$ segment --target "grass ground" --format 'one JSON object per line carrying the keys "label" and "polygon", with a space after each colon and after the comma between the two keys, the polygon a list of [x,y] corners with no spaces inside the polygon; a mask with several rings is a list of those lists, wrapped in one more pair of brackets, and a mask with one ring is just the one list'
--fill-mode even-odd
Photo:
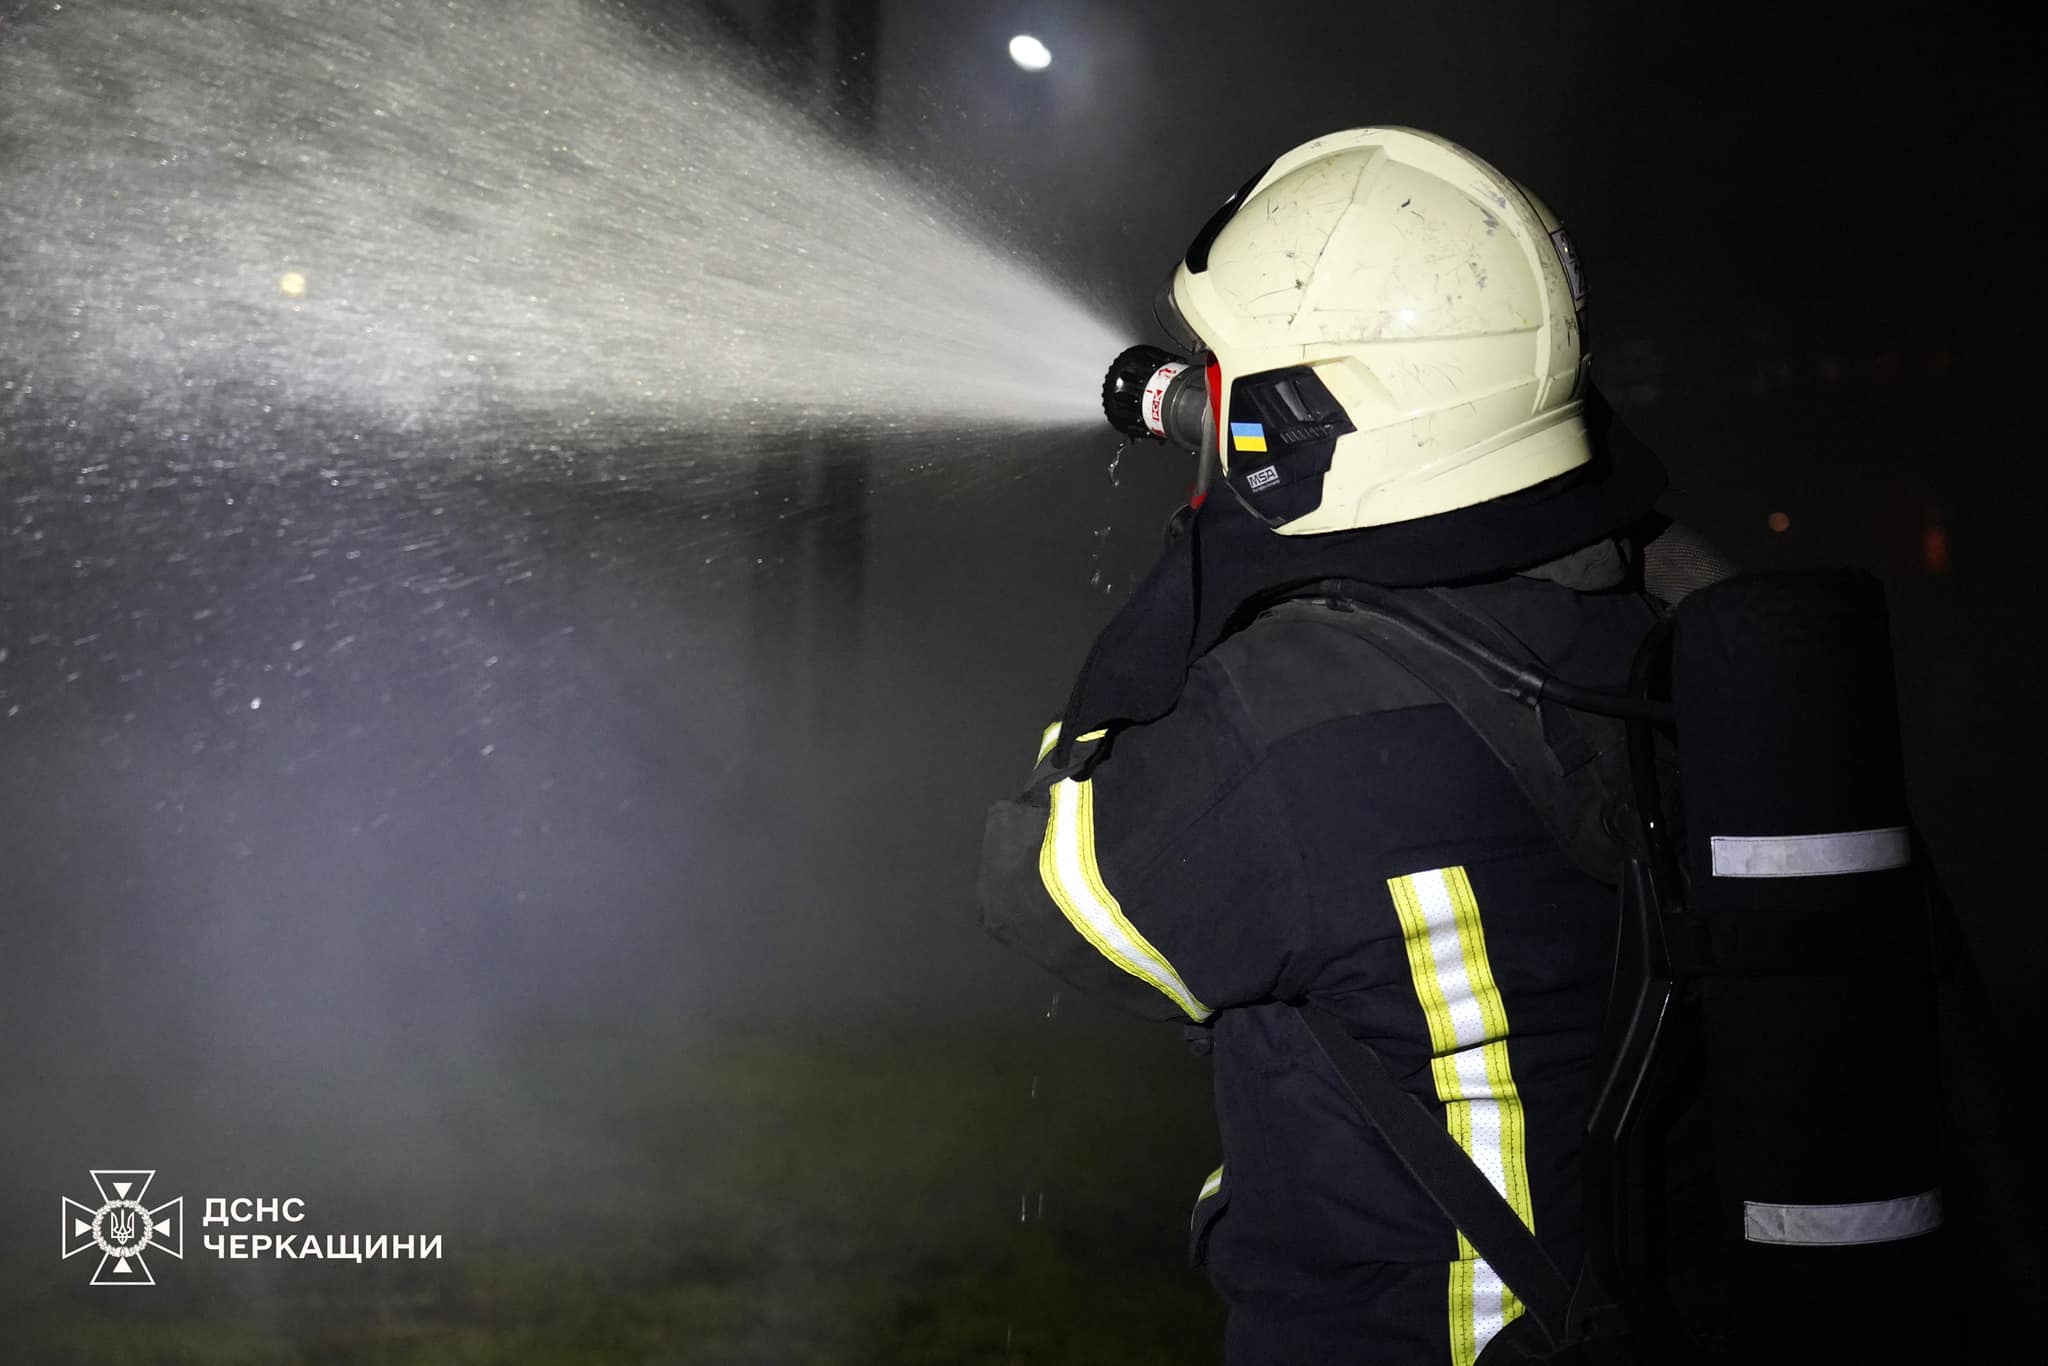
{"label": "grass ground", "polygon": [[[1181,1229],[1212,1149],[1201,1070],[1167,1037],[1063,1023],[1005,1035],[954,1028],[700,1026],[654,1042],[552,1030],[487,1061],[444,1059],[422,1072],[437,1099],[416,1164],[394,1149],[299,1155],[329,1168],[308,1205],[308,1231],[443,1231],[444,1259],[374,1265],[221,1261],[196,1249],[182,1262],[157,1261],[155,1288],[119,1292],[85,1287],[84,1260],[25,1262],[9,1269],[10,1360],[97,1366],[482,1366],[942,1364],[1179,1363],[1217,1359],[1221,1322],[1204,1283],[1184,1263]],[[357,1104],[344,1077],[326,1089],[337,1109]]]}

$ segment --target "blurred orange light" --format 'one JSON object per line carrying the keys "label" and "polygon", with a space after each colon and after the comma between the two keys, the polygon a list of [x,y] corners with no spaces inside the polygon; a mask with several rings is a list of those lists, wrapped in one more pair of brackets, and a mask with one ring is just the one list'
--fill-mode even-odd
{"label": "blurred orange light", "polygon": [[1767,520],[1767,524],[1773,532],[1782,533],[1788,531],[1790,524],[1790,518],[1786,513],[1779,511],[1770,514]]}
{"label": "blurred orange light", "polygon": [[1945,571],[1949,564],[1950,552],[1944,528],[1939,523],[1925,527],[1922,537],[1923,565],[1928,573],[1939,573]]}

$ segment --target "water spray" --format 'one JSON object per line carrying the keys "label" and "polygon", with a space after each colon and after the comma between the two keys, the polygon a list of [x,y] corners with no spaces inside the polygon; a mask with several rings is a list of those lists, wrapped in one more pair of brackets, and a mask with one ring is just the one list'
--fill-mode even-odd
{"label": "water spray", "polygon": [[[26,392],[83,420],[111,410],[145,415],[159,431],[211,430],[245,456],[286,416],[333,413],[329,427],[453,431],[478,454],[506,436],[551,429],[580,438],[703,441],[748,430],[931,431],[1085,423],[1095,355],[1127,339],[978,214],[837,140],[753,80],[751,59],[709,30],[658,41],[602,0],[225,0],[199,8],[110,0],[42,8],[12,20],[0,49],[0,168],[8,187],[0,219],[0,415]],[[978,376],[973,386],[932,383],[941,372]]]}

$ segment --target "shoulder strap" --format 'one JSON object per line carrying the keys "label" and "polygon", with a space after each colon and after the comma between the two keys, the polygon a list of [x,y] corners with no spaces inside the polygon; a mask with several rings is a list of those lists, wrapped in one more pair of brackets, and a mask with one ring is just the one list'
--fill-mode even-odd
{"label": "shoulder strap", "polygon": [[[1523,702],[1503,692],[1496,681],[1451,650],[1421,644],[1414,632],[1383,615],[1373,603],[1319,590],[1270,609],[1276,615],[1313,615],[1370,643],[1454,709],[1505,766],[1567,856],[1583,871],[1609,887],[1619,883],[1624,853],[1613,832],[1629,830],[1630,822],[1619,809],[1629,790],[1621,723],[1606,718],[1572,713],[1553,701]],[[1476,625],[1490,634],[1488,645],[1517,664],[1539,671],[1543,663],[1512,637],[1437,592],[1400,591],[1400,611],[1412,618],[1469,635]]]}
{"label": "shoulder strap", "polygon": [[1338,1017],[1311,1003],[1295,1007],[1323,1054],[1332,1063],[1357,1109],[1388,1143],[1404,1167],[1540,1323],[1553,1345],[1566,1341],[1572,1295],[1572,1287],[1517,1214],[1448,1131],[1416,1097],[1399,1087],[1375,1051],[1349,1034]]}

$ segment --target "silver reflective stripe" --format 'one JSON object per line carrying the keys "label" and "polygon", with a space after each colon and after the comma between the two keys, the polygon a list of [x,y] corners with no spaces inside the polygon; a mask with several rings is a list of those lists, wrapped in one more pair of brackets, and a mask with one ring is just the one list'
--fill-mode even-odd
{"label": "silver reflective stripe", "polygon": [[1788,1205],[1745,1201],[1745,1239],[1752,1242],[1812,1246],[1841,1246],[1895,1241],[1931,1232],[1943,1224],[1942,1192],[1937,1188],[1912,1196],[1873,1202],[1826,1205]]}
{"label": "silver reflective stripe", "polygon": [[1712,876],[1734,878],[1798,877],[1840,875],[1904,867],[1911,862],[1910,837],[1906,826],[1873,830],[1788,836],[1711,836]]}

